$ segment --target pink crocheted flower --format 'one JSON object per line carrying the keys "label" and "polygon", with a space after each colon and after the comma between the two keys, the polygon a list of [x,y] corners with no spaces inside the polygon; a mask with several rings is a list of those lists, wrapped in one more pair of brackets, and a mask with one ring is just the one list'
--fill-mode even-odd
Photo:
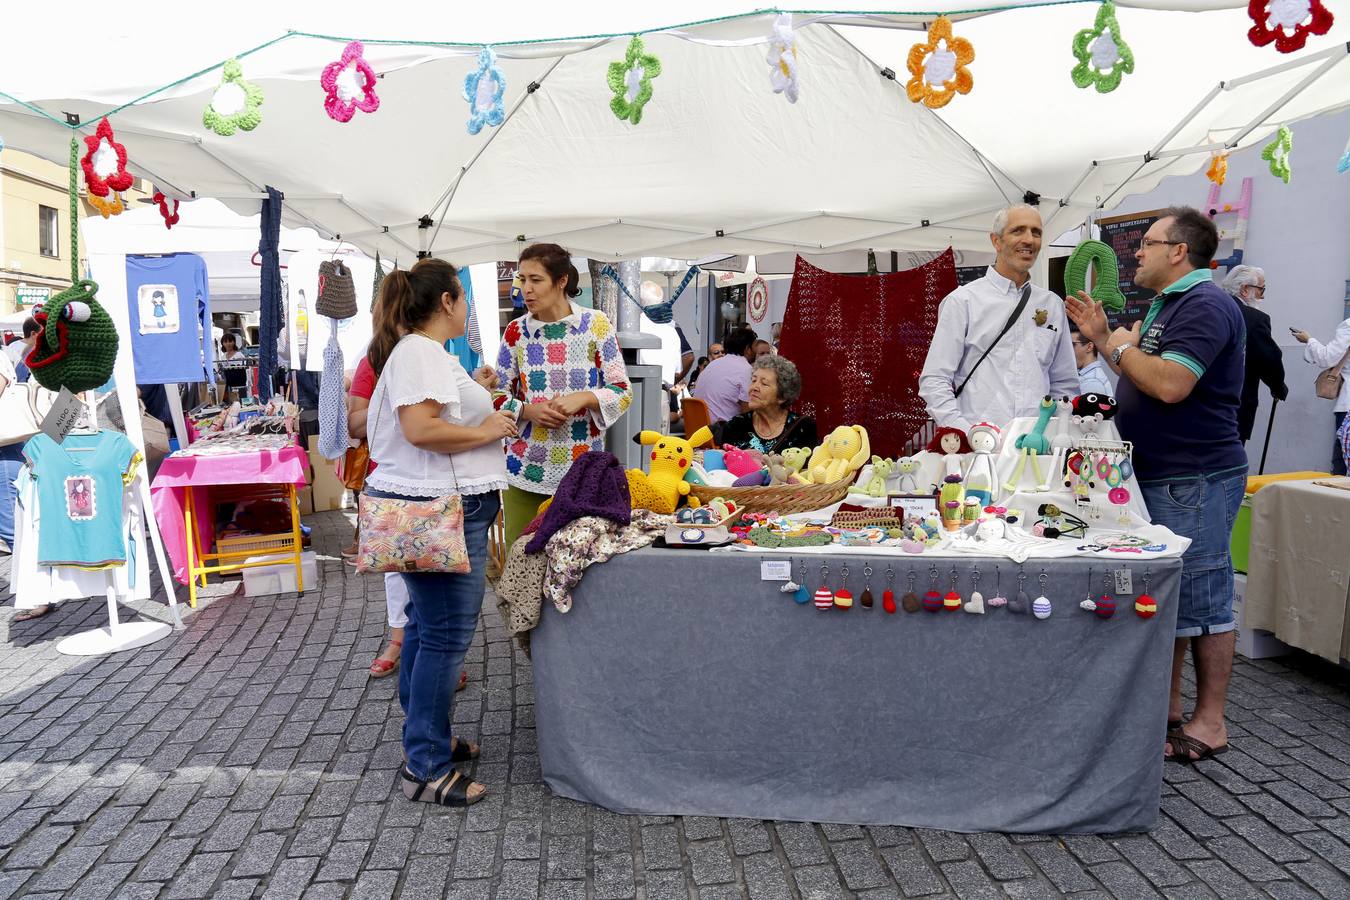
{"label": "pink crocheted flower", "polygon": [[334,121],[345,123],[352,119],[356,110],[372,114],[379,106],[379,99],[375,92],[376,74],[363,56],[363,45],[358,41],[351,41],[344,50],[341,59],[326,66],[321,74],[321,84],[326,93],[325,110]]}

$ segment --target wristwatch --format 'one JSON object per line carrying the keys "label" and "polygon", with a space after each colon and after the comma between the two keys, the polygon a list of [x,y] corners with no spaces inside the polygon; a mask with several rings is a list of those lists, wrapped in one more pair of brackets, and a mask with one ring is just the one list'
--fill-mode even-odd
{"label": "wristwatch", "polygon": [[1125,350],[1135,346],[1132,342],[1125,342],[1114,349],[1111,354],[1111,362],[1114,367],[1119,367],[1122,356]]}

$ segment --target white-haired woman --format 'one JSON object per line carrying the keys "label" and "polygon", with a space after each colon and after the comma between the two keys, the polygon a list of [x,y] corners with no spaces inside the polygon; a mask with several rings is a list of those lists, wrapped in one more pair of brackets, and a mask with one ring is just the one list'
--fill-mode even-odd
{"label": "white-haired woman", "polygon": [[1246,331],[1246,355],[1244,381],[1239,405],[1238,422],[1241,440],[1245,443],[1252,435],[1259,401],[1258,386],[1262,381],[1266,384],[1275,400],[1283,401],[1288,395],[1281,351],[1273,339],[1270,316],[1258,308],[1265,296],[1266,278],[1264,271],[1259,267],[1239,265],[1231,269],[1222,284],[1223,289],[1238,301],[1242,314]]}
{"label": "white-haired woman", "polygon": [[749,400],[746,411],[714,426],[714,435],[719,444],[771,453],[794,447],[813,448],[819,443],[814,418],[793,412],[791,407],[801,394],[802,380],[797,367],[784,357],[770,354],[755,360],[748,392]]}

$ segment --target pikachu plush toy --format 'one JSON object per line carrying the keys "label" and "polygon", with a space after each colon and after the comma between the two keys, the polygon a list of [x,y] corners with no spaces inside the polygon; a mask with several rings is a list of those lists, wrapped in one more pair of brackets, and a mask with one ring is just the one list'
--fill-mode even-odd
{"label": "pikachu plush toy", "polygon": [[672,515],[690,490],[690,483],[684,479],[693,461],[694,449],[711,442],[712,434],[709,428],[703,426],[687,439],[648,430],[641,431],[635,438],[638,443],[652,447],[649,473],[638,469],[626,470],[632,509],[646,508],[661,514]]}

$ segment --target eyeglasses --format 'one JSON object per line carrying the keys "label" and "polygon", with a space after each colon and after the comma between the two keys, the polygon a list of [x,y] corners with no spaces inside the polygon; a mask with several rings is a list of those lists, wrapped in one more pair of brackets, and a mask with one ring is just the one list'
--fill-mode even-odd
{"label": "eyeglasses", "polygon": [[1185,243],[1181,241],[1159,240],[1143,238],[1138,249],[1142,251],[1152,246],[1157,245],[1177,245]]}
{"label": "eyeglasses", "polygon": [[1264,297],[1266,291],[1266,287],[1263,283],[1262,285],[1253,286],[1255,294],[1260,297]]}

